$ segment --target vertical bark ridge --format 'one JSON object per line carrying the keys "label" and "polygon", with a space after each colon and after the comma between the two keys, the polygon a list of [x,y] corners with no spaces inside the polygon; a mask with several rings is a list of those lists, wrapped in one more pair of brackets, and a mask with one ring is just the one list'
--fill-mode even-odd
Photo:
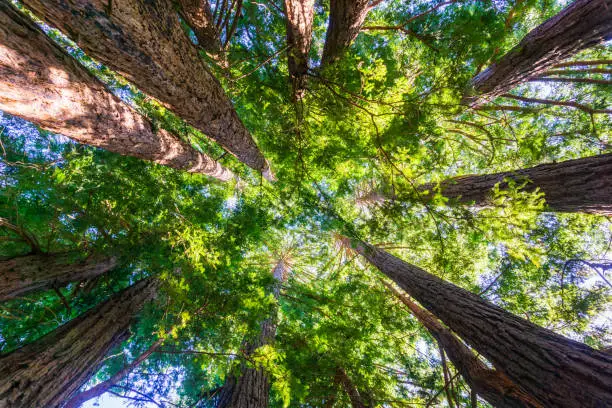
{"label": "vertical bark ridge", "polygon": [[102,83],[63,50],[53,43],[41,30],[4,0],[0,0],[0,108],[4,111],[32,122],[44,129],[64,135],[78,142],[102,148],[119,154],[132,156],[185,171],[205,174],[223,181],[233,179],[233,174],[210,157],[197,151],[191,146],[163,129],[155,131],[149,121],[107,90]]}
{"label": "vertical bark ridge", "polygon": [[274,179],[268,164],[241,120],[218,80],[213,76],[184,32],[170,0],[113,0],[111,4],[105,0],[26,0],[22,2],[42,19],[72,37],[85,52],[124,76],[140,89],[158,100],[187,122],[214,140],[248,166],[263,173],[270,180]]}
{"label": "vertical bark ridge", "polygon": [[612,356],[593,349],[584,344],[566,338],[509,313],[474,294],[443,280],[380,249],[362,242],[354,244],[354,249],[364,257],[452,330],[540,404],[546,406],[581,408],[588,407],[608,406],[612,398]]}
{"label": "vertical bark ridge", "polygon": [[400,300],[439,343],[455,367],[461,374],[471,388],[493,406],[500,408],[544,408],[540,404],[522,390],[500,371],[489,368],[446,327],[440,323],[436,317],[418,305],[390,284],[382,280],[383,284]]}
{"label": "vertical bark ridge", "polygon": [[115,268],[117,264],[117,258],[110,257],[93,256],[79,262],[72,262],[73,254],[31,254],[0,262],[0,302],[8,300],[32,291],[55,288],[73,282],[91,279],[101,275]]}
{"label": "vertical bark ridge", "polygon": [[306,84],[306,76],[308,69],[308,57],[312,40],[312,28],[314,13],[314,0],[284,0],[286,19],[287,42],[289,47],[288,52],[288,68],[295,100],[302,100]]}
{"label": "vertical bark ridge", "polygon": [[327,66],[341,58],[344,53],[357,36],[369,12],[378,2],[372,2],[369,0],[330,0],[330,14],[322,58],[321,67]]}
{"label": "vertical bark ridge", "polygon": [[181,7],[181,15],[193,30],[200,46],[213,55],[218,55],[221,51],[222,47],[218,32],[214,20],[209,0],[178,0]]}
{"label": "vertical bark ridge", "polygon": [[541,74],[556,64],[582,50],[604,42],[612,38],[612,0],[576,0],[556,15],[529,32],[518,45],[504,55],[501,59],[473,78],[471,82],[471,87],[463,102],[475,107],[508,91],[520,84]]}
{"label": "vertical bark ridge", "polygon": [[28,408],[37,407],[54,408],[58,407],[75,392],[94,374],[105,355],[128,336],[129,327],[134,317],[144,304],[155,297],[157,283],[149,277],[114,295],[108,300],[58,328],[32,343],[24,346],[0,358],[0,406],[15,408]]}

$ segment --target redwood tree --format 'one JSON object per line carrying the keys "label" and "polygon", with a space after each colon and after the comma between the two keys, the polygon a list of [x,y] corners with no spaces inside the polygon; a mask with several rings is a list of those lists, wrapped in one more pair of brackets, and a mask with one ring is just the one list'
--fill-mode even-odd
{"label": "redwood tree", "polygon": [[199,152],[187,143],[163,129],[154,130],[150,122],[107,90],[102,83],[53,42],[32,22],[7,3],[1,2],[0,7],[0,25],[4,28],[0,33],[0,109],[30,121],[47,130],[67,136],[78,142],[106,149],[117,153],[136,157],[190,172],[202,173],[223,181],[233,179],[233,173],[208,156]]}
{"label": "redwood tree", "polygon": [[127,337],[130,324],[138,311],[155,296],[157,284],[153,279],[145,279],[114,295],[110,299],[58,328],[32,343],[24,346],[0,358],[0,405],[13,408],[47,407],[51,408],[58,407],[84,384],[95,372],[99,364],[108,352]]}
{"label": "redwood tree", "polygon": [[73,262],[74,254],[69,253],[65,254],[34,254],[22,256],[0,262],[0,302],[5,301],[35,290],[50,289],[65,285],[71,282],[77,282],[94,278],[112,270],[117,264],[116,258],[110,257],[91,256],[80,262]]}
{"label": "redwood tree", "polygon": [[363,242],[354,244],[354,249],[456,333],[472,347],[486,358],[500,371],[542,406],[578,407],[589,407],[604,406],[612,400],[612,355],[595,350],[584,344],[571,340],[514,315],[470,292],[443,280],[382,250]]}
{"label": "redwood tree", "polygon": [[302,99],[305,86],[305,80],[308,69],[308,56],[312,40],[312,28],[314,13],[314,0],[285,0],[284,4],[286,16],[286,23],[288,50],[288,68],[291,79],[294,97],[297,100]]}
{"label": "redwood tree", "polygon": [[218,55],[221,51],[221,44],[218,32],[214,20],[213,14],[208,0],[180,0],[179,3],[181,7],[181,14],[186,21],[193,30],[200,46],[213,55]]}
{"label": "redwood tree", "polygon": [[563,60],[582,50],[604,42],[612,38],[612,0],[576,0],[556,15],[529,32],[521,42],[492,65],[474,77],[471,82],[471,88],[464,101],[474,107],[503,94],[522,83],[536,77]]}
{"label": "redwood tree", "polygon": [[156,98],[184,120],[216,141],[245,164],[263,173],[268,179],[273,179],[268,164],[246,128],[239,118],[232,104],[218,81],[209,70],[183,30],[171,0],[158,0],[154,2],[139,0],[116,0],[111,3],[99,0],[42,1],[38,0],[27,0],[23,3],[45,21],[71,36],[84,51],[124,76],[144,92]]}

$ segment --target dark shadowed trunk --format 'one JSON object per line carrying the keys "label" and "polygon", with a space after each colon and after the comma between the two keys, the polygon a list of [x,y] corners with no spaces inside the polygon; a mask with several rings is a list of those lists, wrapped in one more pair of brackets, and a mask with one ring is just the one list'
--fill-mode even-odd
{"label": "dark shadowed trunk", "polygon": [[[242,366],[240,375],[237,377],[231,374],[227,378],[222,390],[217,404],[217,408],[267,408],[269,401],[270,382],[266,374],[262,368],[248,367]],[[244,352],[245,356],[251,356],[259,347],[273,343],[276,333],[277,322],[276,313],[276,308],[274,308],[271,316],[261,323],[261,329],[258,341],[245,343]],[[281,259],[274,268],[272,273],[276,282],[273,286],[272,292],[276,300],[279,297],[281,285],[287,278],[287,264]]]}
{"label": "dark shadowed trunk", "polygon": [[302,99],[306,84],[306,76],[308,68],[308,57],[312,39],[312,28],[314,12],[314,0],[285,0],[284,2],[286,17],[286,24],[288,51],[288,67],[295,101]]}
{"label": "dark shadowed trunk", "polygon": [[110,389],[144,361],[159,348],[159,346],[163,343],[164,339],[159,339],[154,343],[144,352],[140,355],[131,363],[119,371],[109,379],[75,395],[66,402],[61,408],[78,408],[87,401],[99,397]]}
{"label": "dark shadowed trunk", "polygon": [[224,181],[232,179],[233,174],[207,155],[201,153],[165,130],[154,130],[150,122],[107,90],[102,83],[55,44],[37,27],[3,0],[0,4],[0,109],[30,121],[43,128],[67,136],[78,142],[102,148],[119,154],[133,156],[182,170],[206,174]]}
{"label": "dark shadowed trunk", "polygon": [[155,296],[157,284],[154,280],[146,279],[114,295],[108,300],[35,341],[0,358],[0,407],[29,408],[38,407],[53,408],[58,407],[84,384],[94,374],[105,355],[127,337],[130,324],[143,305]]}
{"label": "dark shadowed trunk", "polygon": [[[500,190],[507,188],[507,184],[503,179],[514,179],[519,184],[528,180],[528,184],[524,187],[524,191],[533,191],[537,188],[545,194],[544,199],[549,210],[560,212],[581,212],[604,215],[612,215],[612,154],[601,155],[555,163],[541,165],[531,168],[486,175],[472,175],[453,178],[441,183],[440,187],[442,195],[467,203],[473,202],[478,205],[490,205],[491,191],[496,184],[500,183]],[[432,185],[422,186],[422,189],[430,189]]]}
{"label": "dark shadowed trunk", "polygon": [[342,368],[337,368],[336,373],[336,381],[341,384],[345,392],[348,396],[351,402],[351,406],[354,408],[367,408],[365,403],[357,388],[350,378]]}
{"label": "dark shadowed trunk", "polygon": [[413,265],[407,263],[373,246],[361,242],[354,244],[354,249],[385,274],[484,357],[541,405],[547,407],[568,407],[577,408],[607,406],[612,399],[612,356],[593,349],[583,344],[566,338],[507,312],[476,295],[441,279]]}
{"label": "dark shadowed trunk", "polygon": [[470,92],[464,97],[464,102],[472,106],[477,106],[498,96],[512,89],[522,83],[543,73],[548,69],[580,51],[603,42],[612,38],[612,0],[576,0],[556,15],[534,29],[515,47],[507,53],[498,61],[472,79]]}
{"label": "dark shadowed trunk", "polygon": [[330,0],[330,13],[323,53],[321,65],[323,67],[331,64],[342,57],[344,53],[357,36],[366,18],[368,13],[380,1],[366,0]]}
{"label": "dark shadowed trunk", "polygon": [[418,305],[387,282],[383,281],[384,285],[401,301],[438,342],[456,368],[471,388],[493,406],[499,408],[506,408],[543,407],[522,390],[500,371],[488,368],[481,360],[432,314]]}
{"label": "dark shadowed trunk", "polygon": [[114,257],[105,257],[93,256],[81,261],[74,262],[74,254],[34,254],[14,258],[4,261],[0,261],[0,302],[5,301],[35,290],[51,289],[63,286],[69,283],[92,279],[111,270],[118,264]]}
{"label": "dark shadowed trunk", "polygon": [[218,81],[207,68],[193,45],[183,31],[171,0],[114,0],[110,2],[103,0],[27,0],[23,2],[38,16],[68,35],[88,54],[121,74],[143,91],[156,98],[184,120],[216,141],[245,164],[263,173],[269,179],[273,179],[266,161],[238,116],[232,104]]}
{"label": "dark shadowed trunk", "polygon": [[222,48],[217,28],[214,22],[213,14],[208,0],[178,0],[181,7],[181,14],[189,26],[192,28],[200,46],[213,55],[218,55]]}

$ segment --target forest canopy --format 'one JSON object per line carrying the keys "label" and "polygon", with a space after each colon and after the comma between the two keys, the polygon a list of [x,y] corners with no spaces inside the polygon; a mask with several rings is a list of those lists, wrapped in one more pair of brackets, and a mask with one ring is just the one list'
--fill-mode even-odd
{"label": "forest canopy", "polygon": [[481,407],[612,407],[612,0],[0,0],[0,408],[67,408],[102,406],[209,408],[318,407],[322,408]]}

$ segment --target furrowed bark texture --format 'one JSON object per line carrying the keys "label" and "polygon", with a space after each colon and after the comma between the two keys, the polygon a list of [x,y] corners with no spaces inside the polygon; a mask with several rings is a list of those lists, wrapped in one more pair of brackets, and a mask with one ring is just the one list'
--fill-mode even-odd
{"label": "furrowed bark texture", "polygon": [[210,4],[208,0],[178,0],[181,7],[181,15],[193,30],[200,46],[210,53],[217,56],[221,51],[221,44],[211,9]]}
{"label": "furrowed bark texture", "polygon": [[312,40],[312,28],[314,13],[314,0],[285,0],[284,2],[286,17],[287,42],[289,47],[288,52],[288,67],[295,99],[299,100],[303,98],[304,91],[306,84],[306,76],[308,69],[308,57]]}
{"label": "furrowed bark texture", "polygon": [[0,0],[0,109],[30,121],[45,129],[62,134],[78,142],[102,148],[119,154],[132,156],[185,171],[205,174],[223,181],[233,179],[233,173],[208,156],[201,153],[165,130],[154,131],[150,122],[107,90],[104,85],[75,60],[56,45],[34,24],[5,1]]}
{"label": "furrowed bark texture", "polygon": [[363,24],[368,13],[371,9],[370,0],[330,0],[330,14],[322,58],[321,66],[323,67],[333,63],[340,58],[357,36]]}
{"label": "furrowed bark texture", "polygon": [[130,324],[136,314],[144,304],[153,298],[156,292],[156,282],[150,279],[146,279],[116,294],[107,301],[65,324],[34,342],[12,352],[0,358],[0,407],[27,408],[38,407],[53,408],[58,407],[75,392],[94,374],[105,355],[115,346],[127,337]]}
{"label": "furrowed bark texture", "polygon": [[337,380],[342,386],[346,394],[348,395],[351,402],[351,406],[354,408],[367,408],[357,388],[350,378],[342,368],[338,368],[336,371],[336,376]]}
{"label": "furrowed bark texture", "polygon": [[[604,215],[612,215],[612,154],[601,155],[549,164],[544,164],[531,168],[486,175],[473,175],[454,178],[441,183],[441,193],[446,197],[453,198],[465,203],[473,202],[479,205],[488,205],[491,197],[491,191],[496,183],[500,183],[500,189],[507,188],[506,178],[514,179],[518,182],[531,181],[524,187],[524,191],[532,191],[538,188],[545,194],[544,198],[549,209],[558,212],[581,212]],[[422,189],[430,189],[432,185],[425,185]]]}
{"label": "furrowed bark texture", "polygon": [[470,93],[465,98],[463,102],[472,106],[477,106],[498,96],[512,89],[522,83],[543,73],[549,68],[580,51],[608,40],[612,38],[612,0],[576,0],[556,15],[534,29],[515,47],[507,53],[498,61],[472,79]]}
{"label": "furrowed bark texture", "polygon": [[[229,375],[221,392],[217,408],[267,408],[269,403],[270,382],[264,370],[260,368],[243,367],[240,375],[237,379],[234,375]],[[270,317],[262,322],[260,335],[256,342],[246,343],[244,354],[248,356],[253,355],[257,348],[272,343],[276,335],[277,324],[276,313],[276,308]],[[282,283],[286,281],[287,277],[287,267],[284,261],[280,260],[273,269],[272,273],[276,281],[272,289],[272,292],[276,300],[280,295],[280,288]]]}
{"label": "furrowed bark texture", "polygon": [[0,261],[0,302],[8,300],[35,290],[50,289],[66,285],[71,282],[76,282],[91,279],[101,275],[113,269],[117,264],[117,260],[113,257],[90,257],[83,261],[74,263],[70,261],[74,258],[69,254],[48,255],[44,254],[33,254],[19,257],[4,261]]}
{"label": "furrowed bark texture", "polygon": [[546,407],[568,407],[577,408],[610,406],[612,399],[612,355],[595,350],[583,344],[566,338],[511,314],[476,295],[441,279],[413,265],[407,263],[379,249],[364,243],[354,244],[354,249],[386,275],[483,356],[540,404]]}
{"label": "furrowed bark texture", "polygon": [[470,387],[492,405],[497,408],[529,408],[543,407],[522,390],[500,371],[489,368],[447,328],[439,322],[437,318],[429,312],[418,305],[391,285],[383,281],[385,285],[400,300],[439,343],[455,367],[461,374]]}
{"label": "furrowed bark texture", "polygon": [[78,408],[87,401],[100,396],[112,388],[112,386],[120,381],[134,369],[149,357],[152,353],[156,351],[165,339],[159,339],[131,363],[104,382],[100,383],[89,389],[75,395],[66,402],[61,408]]}
{"label": "furrowed bark texture", "polygon": [[184,120],[216,141],[245,164],[259,171],[270,178],[268,165],[251,136],[240,120],[232,104],[218,81],[207,68],[193,45],[183,31],[176,13],[170,0],[112,0],[25,0],[24,4],[38,16],[68,35],[88,54],[121,74],[143,91],[156,98]]}

